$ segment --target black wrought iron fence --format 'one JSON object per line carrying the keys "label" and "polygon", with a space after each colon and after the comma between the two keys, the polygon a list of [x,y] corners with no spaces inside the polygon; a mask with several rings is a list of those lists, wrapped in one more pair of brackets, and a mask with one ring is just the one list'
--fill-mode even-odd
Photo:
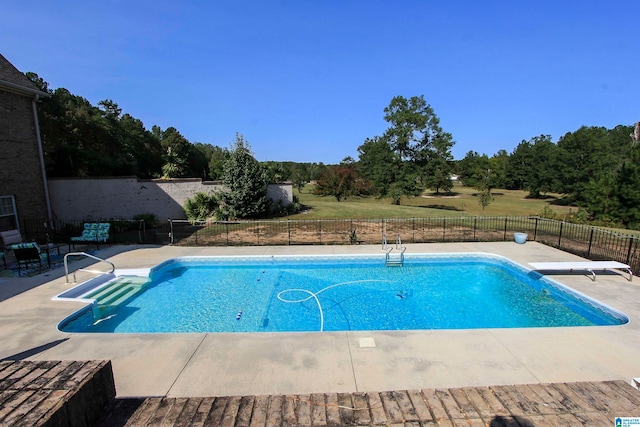
{"label": "black wrought iron fence", "polygon": [[480,241],[510,241],[516,232],[528,233],[529,239],[593,260],[614,260],[631,265],[633,271],[640,271],[640,246],[638,237],[625,235],[600,228],[535,217],[465,217],[374,219],[253,221],[191,223],[183,220],[170,220],[168,234],[170,244],[207,246],[216,245],[296,245],[341,244],[380,244],[384,235],[393,242],[399,234],[404,243],[455,242]]}
{"label": "black wrought iron fence", "polygon": [[[207,246],[250,245],[318,245],[341,244],[381,244],[384,235],[392,242],[399,235],[404,243],[455,242],[479,241],[484,242],[512,240],[515,232],[527,233],[529,239],[593,260],[616,260],[630,265],[634,271],[640,271],[640,238],[604,229],[532,216],[522,217],[464,217],[423,218],[367,219],[299,220],[274,220],[199,222],[194,223],[184,220],[170,220],[155,227],[148,227],[143,220],[102,220],[94,222],[108,222],[112,224],[109,239],[110,243],[135,243]],[[72,236],[80,236],[84,225],[84,221],[68,220],[57,220],[52,223],[45,221],[22,221],[21,231],[26,239],[42,242],[68,242]]]}
{"label": "black wrought iron fence", "polygon": [[41,220],[24,220],[20,222],[20,231],[24,239],[28,241],[35,241],[39,243],[47,243],[51,242],[62,243],[69,242],[72,237],[81,235],[84,227],[85,222],[90,222],[111,223],[108,242],[113,243],[160,243],[161,236],[167,233],[158,233],[156,228],[148,228],[143,220],[125,220],[103,219],[89,221],[57,219],[53,221]]}

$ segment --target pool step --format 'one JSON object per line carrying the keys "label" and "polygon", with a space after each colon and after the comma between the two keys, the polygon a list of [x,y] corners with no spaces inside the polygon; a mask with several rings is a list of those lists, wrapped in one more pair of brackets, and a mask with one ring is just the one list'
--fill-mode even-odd
{"label": "pool step", "polygon": [[105,316],[122,304],[143,290],[148,281],[146,278],[134,278],[128,277],[126,278],[119,278],[110,284],[98,291],[86,296],[95,300],[93,308],[94,319],[98,319]]}

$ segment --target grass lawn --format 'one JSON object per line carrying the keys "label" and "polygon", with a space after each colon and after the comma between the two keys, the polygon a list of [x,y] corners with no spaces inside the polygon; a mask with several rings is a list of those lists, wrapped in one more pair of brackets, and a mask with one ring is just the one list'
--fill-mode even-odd
{"label": "grass lawn", "polygon": [[554,205],[555,197],[542,200],[526,198],[527,192],[518,190],[494,190],[494,200],[483,210],[479,203],[476,190],[458,184],[453,187],[453,194],[446,196],[437,196],[429,192],[424,193],[422,197],[408,198],[403,198],[399,206],[391,204],[390,199],[362,198],[350,198],[345,201],[337,202],[334,197],[318,196],[312,193],[313,186],[307,185],[302,192],[294,191],[301,203],[309,208],[307,212],[289,216],[290,219],[367,219],[390,218],[484,216],[515,216],[538,215],[548,206],[557,214],[569,213],[570,210],[576,211],[578,209],[565,206]]}

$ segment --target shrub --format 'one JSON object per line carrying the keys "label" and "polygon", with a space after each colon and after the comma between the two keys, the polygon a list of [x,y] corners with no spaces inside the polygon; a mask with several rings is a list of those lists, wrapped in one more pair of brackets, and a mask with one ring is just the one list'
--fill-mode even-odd
{"label": "shrub", "polygon": [[193,199],[187,199],[184,208],[187,218],[191,221],[202,221],[214,215],[219,209],[219,201],[215,195],[207,195],[206,193],[200,192],[195,195]]}
{"label": "shrub", "polygon": [[145,224],[145,227],[150,228],[151,228],[155,227],[158,223],[158,219],[156,215],[152,213],[143,213],[145,214],[139,214],[135,215],[132,219],[138,221],[143,220]]}

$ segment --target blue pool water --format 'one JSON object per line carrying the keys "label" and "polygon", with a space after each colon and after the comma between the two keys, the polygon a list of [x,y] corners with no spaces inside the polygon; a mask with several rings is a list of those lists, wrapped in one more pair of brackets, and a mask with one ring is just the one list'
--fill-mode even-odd
{"label": "blue pool water", "polygon": [[153,332],[253,332],[448,329],[501,328],[619,325],[629,321],[625,316],[557,283],[498,256],[474,254],[440,256],[406,255],[403,267],[386,267],[383,255],[339,257],[250,257],[236,258],[214,257],[175,258],[152,268],[149,282],[138,280],[136,294],[114,305],[101,295],[117,295],[117,291],[93,291],[97,303],[63,321],[59,328],[66,332],[113,332],[122,333]]}

